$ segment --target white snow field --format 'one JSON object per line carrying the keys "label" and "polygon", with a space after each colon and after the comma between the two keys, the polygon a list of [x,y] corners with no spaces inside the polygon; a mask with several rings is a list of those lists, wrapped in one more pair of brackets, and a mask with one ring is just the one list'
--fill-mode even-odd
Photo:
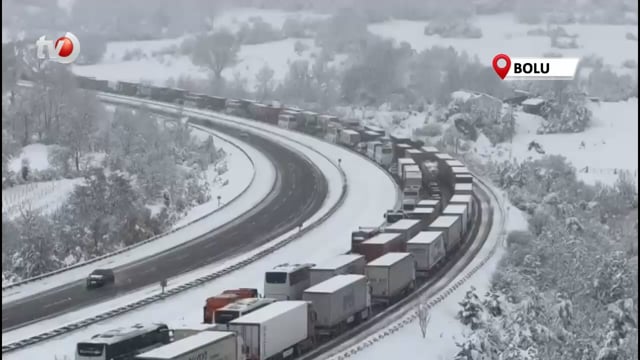
{"label": "white snow field", "polygon": [[[151,55],[155,51],[163,50],[175,46],[181,40],[171,39],[165,40],[114,42],[109,44],[107,53],[102,62],[92,65],[73,65],[73,71],[76,75],[89,76],[112,81],[146,82],[157,85],[164,85],[169,78],[177,79],[183,76],[206,81],[209,75],[206,70],[195,65],[188,56],[171,54],[157,55]],[[265,64],[275,72],[273,78],[276,83],[283,80],[289,69],[289,63],[296,60],[311,60],[318,50],[310,39],[294,39],[290,38],[256,45],[243,45],[240,49],[238,55],[238,61],[231,67],[225,69],[222,74],[226,80],[232,81],[237,73],[243,79],[247,81],[246,88],[251,90],[255,88],[256,75]],[[145,54],[149,54],[146,58],[133,60],[122,60],[122,56],[126,51],[139,47]],[[298,41],[306,45],[308,49],[298,55],[294,50],[294,44]]]}
{"label": "white snow field", "polygon": [[[512,144],[502,144],[496,147],[492,147],[486,138],[475,144],[477,154],[487,160],[508,160],[509,156],[520,161],[528,159],[537,159],[545,156],[533,150],[528,152],[528,144],[532,141],[538,142],[547,154],[563,155],[577,168],[579,178],[588,183],[592,184],[599,182],[611,185],[617,181],[620,172],[624,171],[633,176],[638,184],[638,98],[632,98],[627,101],[610,103],[606,102],[589,104],[595,117],[592,125],[583,133],[537,135],[536,130],[542,121],[541,117],[521,112],[517,112],[517,131]],[[583,141],[585,146],[581,147]]]}
{"label": "white snow field", "polygon": [[281,29],[283,25],[288,18],[292,18],[299,21],[320,20],[328,17],[328,15],[305,11],[287,11],[272,9],[244,8],[232,8],[224,11],[215,17],[214,22],[214,29],[226,28],[236,32],[241,25],[253,17],[261,17],[264,21],[277,29]]}
{"label": "white snow field", "polygon": [[[151,319],[166,322],[173,327],[186,327],[200,323],[205,299],[229,288],[254,287],[261,291],[264,271],[282,262],[317,262],[347,251],[350,246],[350,232],[358,226],[382,224],[384,210],[396,207],[398,191],[392,179],[374,164],[347,150],[327,143],[312,137],[244,119],[222,115],[220,116],[240,124],[249,124],[245,131],[254,132],[256,127],[273,132],[270,137],[302,152],[318,165],[329,181],[329,194],[321,210],[305,223],[305,227],[326,213],[339,199],[343,183],[336,164],[339,158],[346,176],[348,191],[345,201],[339,209],[321,225],[295,241],[266,257],[215,281],[117,318],[90,326],[84,331],[58,337],[49,341],[7,354],[2,359],[23,359],[27,358],[52,359],[56,356],[73,356],[75,344],[93,334],[124,325]],[[118,299],[38,323],[3,334],[3,345],[96,313],[127,303],[135,298],[133,294]],[[248,253],[169,280],[169,287],[176,286],[199,275],[209,273],[247,257],[271,244],[267,244]],[[157,293],[160,289],[152,287],[142,290],[137,295]],[[297,232],[293,230],[270,243],[272,244]],[[193,111],[192,114],[209,114],[201,111]]]}
{"label": "white snow field", "polygon": [[[163,86],[169,78],[177,79],[182,76],[198,79],[208,79],[208,72],[202,68],[195,65],[188,56],[178,55],[175,51],[187,36],[181,38],[145,41],[125,41],[108,43],[106,52],[101,62],[95,65],[73,66],[73,72],[78,75],[94,77],[114,81],[147,82]],[[313,39],[287,39],[253,45],[243,45],[240,49],[237,63],[221,72],[226,80],[232,81],[236,74],[247,81],[246,88],[254,90],[256,75],[265,64],[274,71],[273,80],[277,83],[283,80],[289,69],[289,64],[296,60],[311,60],[320,51],[314,44]],[[245,8],[225,10],[214,19],[214,29],[226,28],[235,31],[252,17],[260,17],[277,29],[281,29],[286,19],[308,20],[323,19],[325,15],[303,12],[290,12],[274,10]],[[123,60],[124,54],[137,49],[143,54],[143,58],[135,60]],[[294,50],[294,45],[298,40],[309,48],[298,55]]]}
{"label": "white snow field", "polygon": [[637,60],[638,42],[625,39],[626,32],[638,35],[637,25],[561,25],[570,34],[576,34],[579,48],[573,49],[562,49],[552,48],[549,37],[533,36],[526,36],[527,31],[536,28],[544,28],[545,24],[535,25],[528,25],[518,24],[512,14],[477,16],[472,22],[482,30],[484,36],[479,39],[455,39],[424,35],[425,21],[414,21],[396,20],[369,25],[369,31],[377,35],[394,39],[399,42],[405,41],[418,51],[435,46],[452,47],[458,51],[465,51],[471,56],[478,56],[479,60],[489,66],[494,56],[500,53],[505,53],[513,57],[532,57],[541,56],[546,53],[559,53],[566,57],[580,57],[594,54],[603,58],[605,64],[610,65],[615,69],[623,72],[622,65],[625,60]]}
{"label": "white snow field", "polygon": [[[69,194],[82,179],[62,179],[60,180],[31,183],[13,186],[2,191],[2,213],[10,219],[20,216],[21,212],[28,209],[45,213],[49,213],[54,211],[63,204]],[[28,165],[31,170],[40,171],[46,170],[50,168],[48,157],[49,146],[37,143],[28,145],[24,147],[19,155],[9,160],[8,168],[15,173],[19,173],[21,169],[23,161],[27,161]]]}
{"label": "white snow field", "polygon": [[[367,360],[386,360],[391,358],[408,359],[415,358],[415,354],[429,354],[423,359],[434,360],[448,360],[453,358],[457,352],[456,342],[462,340],[466,330],[456,317],[460,307],[458,303],[471,286],[475,287],[477,294],[482,295],[489,289],[491,278],[505,250],[501,241],[504,238],[500,235],[513,231],[527,229],[528,224],[524,213],[512,206],[506,205],[504,233],[499,229],[492,229],[489,239],[472,262],[465,269],[461,274],[450,282],[451,285],[461,279],[468,271],[487,258],[492,247],[499,241],[497,250],[482,267],[461,286],[442,301],[434,306],[430,311],[430,319],[427,329],[427,336],[423,339],[417,320],[383,338],[376,343],[353,355],[349,358]],[[508,201],[504,192],[492,187],[493,191],[505,205]],[[434,299],[445,292],[441,291],[432,295],[428,299]],[[337,360],[337,355],[345,352],[341,351],[328,359]],[[392,326],[398,322],[394,321],[388,326]],[[388,327],[375,333],[384,332]],[[354,340],[356,344],[362,343]]]}
{"label": "white snow field", "polygon": [[81,183],[84,179],[62,179],[53,181],[30,183],[21,185],[13,186],[2,191],[2,212],[9,219],[14,219],[20,216],[22,211],[29,210],[38,211],[44,214],[52,213],[61,206],[66,200],[77,184]]}
{"label": "white snow field", "polygon": [[[275,181],[275,169],[270,161],[259,151],[247,144],[239,140],[233,139],[223,134],[211,131],[216,137],[216,146],[222,146],[227,152],[232,154],[233,162],[229,164],[229,171],[225,178],[229,181],[229,189],[221,188],[218,193],[213,187],[214,197],[211,201],[193,209],[187,216],[189,220],[194,220],[217,208],[217,194],[221,194],[223,202],[229,202],[227,206],[221,208],[209,216],[149,243],[144,244],[108,258],[69,270],[65,272],[3,291],[2,298],[3,304],[15,300],[78,280],[84,279],[92,269],[103,267],[115,267],[130,263],[177,246],[198,236],[211,231],[231,221],[247,211],[263,200],[269,193]],[[236,146],[242,148],[246,154],[239,150]],[[260,181],[253,181],[256,177]]]}

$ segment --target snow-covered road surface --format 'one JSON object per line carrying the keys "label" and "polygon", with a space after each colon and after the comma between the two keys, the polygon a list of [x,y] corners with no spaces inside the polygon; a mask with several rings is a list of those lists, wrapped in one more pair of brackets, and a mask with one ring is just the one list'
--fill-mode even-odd
{"label": "snow-covered road surface", "polygon": [[[266,197],[271,190],[275,180],[275,168],[263,154],[248,144],[221,133],[211,131],[219,140],[227,143],[228,147],[237,149],[232,153],[234,163],[229,170],[234,172],[234,179],[229,178],[229,183],[234,183],[235,194],[230,191],[225,194],[227,205],[219,209],[195,209],[193,214],[188,214],[192,220],[204,216],[207,212],[212,213],[200,220],[148,243],[140,245],[122,253],[48,277],[5,290],[3,290],[2,299],[3,304],[76,281],[84,279],[91,270],[102,267],[116,267],[136,261],[179,245],[201,235],[211,231],[231,221],[252,208]],[[258,177],[260,181],[253,180]]]}
{"label": "snow-covered road surface", "polygon": [[[392,179],[378,167],[359,155],[312,137],[244,119],[221,115],[225,120],[231,121],[251,132],[261,129],[270,131],[273,139],[301,151],[315,162],[325,175],[329,183],[329,194],[321,210],[305,223],[305,227],[325,213],[339,200],[343,185],[342,178],[336,164],[339,158],[348,183],[348,190],[343,204],[328,220],[299,239],[258,261],[207,284],[116,318],[110,319],[90,326],[81,332],[74,332],[3,355],[3,359],[23,359],[28,358],[49,359],[54,357],[73,356],[75,344],[93,334],[124,325],[146,320],[164,321],[173,327],[187,327],[201,322],[202,307],[206,298],[228,288],[241,287],[255,287],[262,290],[263,272],[280,263],[294,261],[318,262],[346,251],[350,248],[350,232],[358,226],[382,224],[384,210],[397,206],[398,200],[398,190]],[[158,293],[159,289],[151,287],[137,293],[25,327],[3,334],[3,345],[65,324],[127,303],[146,294]],[[171,280],[170,287],[237,262],[260,250],[256,249],[250,253],[233,258],[221,263],[214,264]],[[294,230],[262,247],[266,247],[298,231]],[[186,110],[192,114],[211,114],[204,111]]]}

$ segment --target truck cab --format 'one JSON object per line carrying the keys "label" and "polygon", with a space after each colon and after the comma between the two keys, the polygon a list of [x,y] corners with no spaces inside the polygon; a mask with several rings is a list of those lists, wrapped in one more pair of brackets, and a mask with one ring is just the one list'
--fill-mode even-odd
{"label": "truck cab", "polygon": [[404,198],[403,201],[403,210],[406,211],[410,211],[415,209],[417,202],[418,201],[414,198]]}
{"label": "truck cab", "polygon": [[390,223],[394,223],[402,219],[406,219],[407,217],[406,213],[402,210],[388,210],[385,214],[384,216],[387,222]]}

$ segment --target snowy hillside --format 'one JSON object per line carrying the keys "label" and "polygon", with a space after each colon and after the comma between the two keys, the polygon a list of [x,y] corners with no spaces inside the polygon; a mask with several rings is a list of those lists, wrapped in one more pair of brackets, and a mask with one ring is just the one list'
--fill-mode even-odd
{"label": "snowy hillside", "polygon": [[[106,52],[101,62],[95,65],[73,66],[73,72],[79,75],[90,76],[115,81],[119,80],[135,82],[143,81],[163,86],[171,78],[189,77],[195,79],[206,80],[209,76],[208,71],[193,64],[190,57],[178,54],[181,43],[186,37],[174,39],[143,41],[121,41],[108,43]],[[275,83],[282,81],[288,70],[291,62],[297,60],[310,60],[317,55],[319,50],[315,47],[312,39],[299,39],[290,38],[281,40],[252,45],[241,45],[236,63],[223,71],[223,77],[230,82],[236,76],[247,81],[246,88],[254,90],[256,75],[265,64],[273,70]],[[254,9],[231,9],[220,14],[214,20],[216,30],[223,29],[237,31],[241,25],[255,17],[259,17],[276,29],[281,29],[286,20],[292,18],[299,20],[314,20],[326,18],[326,16],[317,14]],[[296,41],[304,44],[306,50],[296,54],[295,47]],[[137,59],[126,59],[133,57],[133,53]]]}
{"label": "snowy hillside", "polygon": [[537,28],[543,28],[545,25],[525,25],[517,23],[512,14],[499,14],[501,15],[481,16],[474,19],[474,24],[482,29],[482,39],[455,39],[424,35],[424,29],[427,22],[398,20],[369,25],[369,31],[380,36],[392,38],[399,42],[405,41],[418,51],[434,46],[452,47],[459,51],[465,51],[471,56],[478,56],[480,61],[489,65],[496,54],[503,53],[516,57],[541,56],[546,53],[559,53],[567,57],[571,56],[580,57],[592,54],[596,54],[604,59],[605,63],[621,71],[623,62],[627,60],[637,60],[638,42],[626,39],[626,33],[638,34],[637,26],[628,25],[562,25],[568,33],[577,35],[578,49],[564,49],[552,48],[550,38],[543,36],[528,36],[527,31]]}
{"label": "snowy hillside", "polygon": [[612,185],[618,178],[618,173],[622,170],[633,174],[637,182],[638,142],[638,99],[634,98],[626,102],[610,103],[594,103],[590,105],[594,114],[594,120],[590,128],[582,133],[570,134],[551,134],[537,135],[536,131],[542,119],[537,116],[521,112],[516,113],[517,132],[511,144],[501,144],[497,147],[491,147],[488,141],[480,141],[475,144],[475,151],[484,158],[494,160],[507,159],[511,156],[520,161],[527,159],[539,159],[545,155],[532,150],[528,150],[528,146],[531,141],[535,141],[540,144],[547,155],[552,154],[565,156],[579,171],[579,177],[586,182],[593,184],[597,181]]}

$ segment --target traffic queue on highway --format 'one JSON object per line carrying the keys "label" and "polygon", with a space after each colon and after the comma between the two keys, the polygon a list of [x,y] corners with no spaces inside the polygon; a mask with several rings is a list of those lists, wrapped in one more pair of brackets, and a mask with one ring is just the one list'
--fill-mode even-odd
{"label": "traffic queue on highway", "polygon": [[247,100],[237,100],[190,93],[183,90],[141,85],[123,82],[112,83],[91,78],[77,77],[80,88],[146,98],[227,113],[314,135],[359,152],[386,168],[399,184],[403,192],[402,208],[385,211],[385,224],[381,226],[363,226],[351,233],[351,251],[317,264],[281,264],[266,272],[263,295],[257,289],[243,288],[228,290],[205,301],[202,323],[189,329],[171,329],[165,324],[136,325],[99,334],[77,344],[76,360],[121,359],[156,360],[199,359],[257,360],[294,358],[341,334],[405,297],[430,278],[455,255],[469,233],[478,210],[478,204],[473,193],[473,177],[464,164],[435,148],[404,138],[389,136],[380,128],[342,121],[336,117],[278,105],[267,105]]}

